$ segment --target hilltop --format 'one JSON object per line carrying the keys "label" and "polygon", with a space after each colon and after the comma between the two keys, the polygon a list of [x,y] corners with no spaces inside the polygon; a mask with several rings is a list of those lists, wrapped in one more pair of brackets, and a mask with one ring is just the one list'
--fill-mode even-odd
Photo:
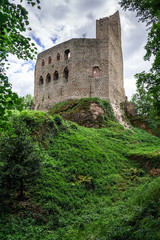
{"label": "hilltop", "polygon": [[0,240],[18,239],[29,240],[64,240],[106,240],[110,239],[129,240],[151,240],[149,239],[158,240],[160,237],[159,224],[160,226],[160,180],[159,176],[160,162],[160,138],[150,135],[145,131],[132,127],[125,129],[117,122],[110,105],[107,101],[102,101],[98,99],[82,99],[77,101],[73,100],[55,105],[48,114],[41,111],[29,111],[15,112],[11,119],[23,120],[26,124],[34,141],[38,143],[38,148],[42,155],[42,167],[41,174],[34,185],[32,184],[27,186],[25,194],[26,197],[24,201],[18,201],[13,194],[10,198],[0,202],[1,217],[0,222]]}

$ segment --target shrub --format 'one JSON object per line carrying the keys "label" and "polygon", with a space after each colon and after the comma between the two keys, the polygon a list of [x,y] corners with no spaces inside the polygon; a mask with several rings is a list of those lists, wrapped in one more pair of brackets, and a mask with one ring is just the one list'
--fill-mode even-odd
{"label": "shrub", "polygon": [[27,184],[33,182],[40,173],[40,167],[41,157],[40,152],[37,145],[35,144],[30,136],[25,123],[21,119],[13,120],[13,131],[9,131],[1,136],[0,141],[0,159],[1,185],[1,189],[10,194],[19,191],[19,199],[23,200],[24,196],[24,190]]}

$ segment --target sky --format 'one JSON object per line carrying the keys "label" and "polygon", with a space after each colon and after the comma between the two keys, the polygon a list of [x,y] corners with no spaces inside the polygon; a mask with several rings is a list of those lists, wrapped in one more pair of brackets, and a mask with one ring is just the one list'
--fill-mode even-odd
{"label": "sky", "polygon": [[[138,19],[134,13],[127,11],[123,11],[120,7],[117,0],[41,0],[40,7],[41,5],[41,10],[37,9],[37,7],[31,7],[24,2],[24,7],[28,10],[30,26],[32,30],[25,33],[25,37],[31,37],[32,41],[35,43],[39,53],[53,46],[73,38],[82,38],[85,33],[86,38],[95,38],[96,34],[96,19],[110,16],[118,10],[120,14],[122,37],[122,45],[124,69],[124,86],[126,95],[129,101],[136,90],[136,82],[134,75],[144,70],[148,71],[150,67],[150,63],[143,60],[145,53],[144,47],[147,40],[147,34],[145,24],[138,22]],[[31,60],[27,61],[17,59],[15,56],[10,55],[9,57],[10,67],[7,73],[9,80],[12,85],[12,89],[20,96],[25,96],[26,94],[30,94],[34,95],[34,68],[36,60],[32,61]],[[14,2],[19,2],[18,0]]]}

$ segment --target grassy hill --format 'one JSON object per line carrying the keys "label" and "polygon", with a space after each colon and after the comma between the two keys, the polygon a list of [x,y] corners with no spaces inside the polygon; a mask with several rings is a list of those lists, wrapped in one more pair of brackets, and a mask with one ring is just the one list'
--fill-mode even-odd
{"label": "grassy hill", "polygon": [[[29,111],[24,111],[20,113],[14,113],[13,119],[21,119],[26,123],[31,135],[38,144],[42,155],[42,167],[41,174],[34,185],[32,184],[28,185],[25,193],[26,197],[24,201],[17,201],[15,194],[0,202],[0,209],[1,213],[0,222],[0,240],[7,240],[107,240],[139,240],[156,240],[160,239],[160,179],[158,175],[160,166],[160,138],[153,136],[142,130],[134,128],[125,130],[115,119],[110,107],[107,102],[96,99],[91,99],[87,100],[81,100],[75,103],[69,108],[67,103],[60,104],[54,107],[49,114],[43,112]],[[92,102],[98,104],[104,111],[103,115],[97,115],[96,122],[96,128],[93,128],[94,122],[88,128],[67,120],[63,120],[61,116],[55,114],[63,112],[61,115],[76,116],[77,112],[73,108],[84,110],[84,104],[87,111],[88,120],[91,112],[88,107]]]}

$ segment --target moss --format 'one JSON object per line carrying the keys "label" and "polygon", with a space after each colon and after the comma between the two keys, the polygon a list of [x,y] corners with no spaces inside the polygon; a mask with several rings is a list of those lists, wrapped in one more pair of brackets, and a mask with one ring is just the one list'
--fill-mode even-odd
{"label": "moss", "polygon": [[[82,126],[89,127],[93,127],[98,128],[107,125],[107,121],[111,120],[115,122],[115,117],[109,102],[107,101],[101,100],[98,98],[84,98],[80,99],[71,99],[66,102],[56,104],[48,113],[52,115],[57,114],[61,115],[64,119],[72,121],[77,123]],[[101,114],[95,118],[94,117],[92,112],[90,109],[91,103],[95,103],[104,110],[104,114]]]}

